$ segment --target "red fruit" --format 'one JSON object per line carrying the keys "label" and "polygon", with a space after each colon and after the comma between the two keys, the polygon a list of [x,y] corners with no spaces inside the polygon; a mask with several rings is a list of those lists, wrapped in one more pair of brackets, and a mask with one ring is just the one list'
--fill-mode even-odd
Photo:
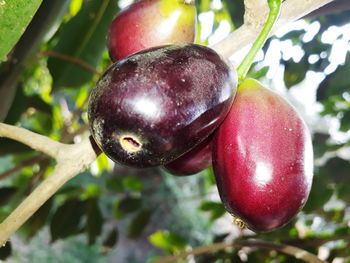
{"label": "red fruit", "polygon": [[193,149],[181,156],[175,160],[163,166],[165,169],[174,175],[182,176],[196,174],[210,166],[212,163],[212,154],[211,147],[212,135],[205,140]]}
{"label": "red fruit", "polygon": [[110,56],[113,62],[145,49],[166,44],[187,43],[194,43],[196,32],[196,9],[191,0],[142,0],[131,5],[117,15],[111,23],[108,35],[108,47]]}
{"label": "red fruit", "polygon": [[235,100],[229,113],[215,135],[213,143],[213,166],[217,182],[218,189],[222,200],[227,210],[240,219],[251,229],[255,231],[271,231],[288,223],[299,211],[304,205],[309,195],[313,176],[313,153],[311,140],[309,132],[304,122],[292,106],[280,96],[274,92],[265,88],[257,81],[248,78],[239,86]]}

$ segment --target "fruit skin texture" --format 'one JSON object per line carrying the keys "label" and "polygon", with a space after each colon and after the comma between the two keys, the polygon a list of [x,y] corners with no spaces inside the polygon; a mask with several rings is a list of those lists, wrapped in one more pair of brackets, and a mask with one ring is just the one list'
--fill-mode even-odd
{"label": "fruit skin texture", "polygon": [[171,162],[164,165],[165,170],[169,172],[174,175],[181,176],[193,175],[209,167],[212,163],[212,154],[211,147],[212,135],[188,152]]}
{"label": "fruit skin texture", "polygon": [[227,211],[243,220],[248,227],[254,231],[259,232],[271,231],[288,223],[300,210],[304,206],[310,191],[313,175],[313,153],[311,140],[309,132],[304,122],[292,106],[279,95],[264,87],[257,81],[248,78],[239,86],[235,100],[229,113],[215,135],[213,143],[213,166],[219,192]]}
{"label": "fruit skin texture", "polygon": [[148,167],[162,165],[171,161],[193,148],[210,135],[223,120],[232,104],[236,89],[237,81],[236,72],[222,60],[218,54],[210,48],[193,44],[176,45],[153,48],[136,54],[113,64],[104,74],[97,83],[90,96],[88,108],[88,116],[92,134],[97,144],[111,159],[122,164],[138,167]]}
{"label": "fruit skin texture", "polygon": [[194,5],[184,3],[184,0],[142,0],[131,5],[126,9],[119,13],[113,20],[110,26],[107,41],[109,53],[112,61],[116,61],[130,55],[145,49],[166,44],[193,43],[195,39],[197,22],[196,9]]}

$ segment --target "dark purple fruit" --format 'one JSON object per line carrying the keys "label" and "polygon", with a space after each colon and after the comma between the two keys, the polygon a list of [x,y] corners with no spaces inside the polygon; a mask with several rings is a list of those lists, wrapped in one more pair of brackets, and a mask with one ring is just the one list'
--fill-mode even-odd
{"label": "dark purple fruit", "polygon": [[115,61],[145,49],[168,44],[193,43],[195,39],[197,21],[196,8],[192,0],[142,0],[134,3],[119,13],[113,20],[109,28],[108,37],[108,48],[111,59]]}
{"label": "dark purple fruit", "polygon": [[90,96],[88,112],[92,135],[101,149],[114,161],[124,164],[139,167],[155,166],[167,163],[177,158],[197,145],[211,134],[223,120],[229,110],[235,94],[237,81],[235,71],[226,64],[214,50],[203,46],[192,44],[168,46],[159,47],[140,52],[114,64],[108,69],[97,83]]}
{"label": "dark purple fruit", "polygon": [[255,231],[271,231],[288,223],[300,210],[304,206],[310,191],[313,175],[313,153],[311,139],[307,126],[292,106],[279,95],[264,87],[257,81],[248,78],[239,86],[235,100],[229,113],[224,121],[216,132],[213,142],[213,166],[219,192],[226,209],[241,220],[251,229]]}
{"label": "dark purple fruit", "polygon": [[163,166],[166,170],[174,175],[182,176],[191,175],[198,173],[203,170],[209,167],[212,163],[212,155],[211,146],[212,136],[210,136],[194,148],[188,152],[171,162]]}

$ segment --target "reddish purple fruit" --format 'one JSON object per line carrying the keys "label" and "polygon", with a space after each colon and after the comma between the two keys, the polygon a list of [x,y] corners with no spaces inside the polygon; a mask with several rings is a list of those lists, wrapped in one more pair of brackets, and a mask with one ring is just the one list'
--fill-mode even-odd
{"label": "reddish purple fruit", "polygon": [[143,51],[113,64],[104,74],[97,83],[90,96],[88,108],[88,115],[92,134],[98,146],[113,160],[122,164],[138,167],[147,167],[165,164],[177,158],[196,146],[211,134],[223,120],[232,104],[236,89],[237,80],[235,71],[224,62],[217,53],[208,47],[193,44],[158,47]]}
{"label": "reddish purple fruit", "polygon": [[242,221],[251,229],[258,232],[271,231],[288,223],[300,210],[304,206],[310,191],[313,175],[313,153],[311,140],[309,132],[304,122],[292,106],[280,96],[270,90],[265,88],[257,81],[248,78],[239,86],[235,100],[229,113],[215,135],[213,143],[213,166],[217,182],[218,189],[222,200],[227,210]]}
{"label": "reddish purple fruit", "polygon": [[111,59],[114,61],[124,58],[139,51],[153,47],[167,44],[194,43],[196,32],[196,9],[192,0],[142,0],[131,5],[126,9],[121,12],[115,17],[110,26],[108,36],[108,48]]}
{"label": "reddish purple fruit", "polygon": [[191,175],[198,173],[203,170],[209,167],[212,163],[212,154],[211,147],[212,135],[205,140],[193,149],[171,162],[163,166],[166,170],[174,175],[182,176]]}

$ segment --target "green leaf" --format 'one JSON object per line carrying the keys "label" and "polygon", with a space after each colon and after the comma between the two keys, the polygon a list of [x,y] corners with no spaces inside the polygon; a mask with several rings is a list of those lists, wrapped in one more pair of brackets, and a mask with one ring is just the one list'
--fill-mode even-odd
{"label": "green leaf", "polygon": [[350,129],[350,108],[348,111],[344,112],[342,117],[341,119],[341,123],[340,130],[344,132],[348,132]]}
{"label": "green leaf", "polygon": [[12,247],[10,242],[6,242],[5,246],[0,246],[0,260],[5,260],[10,256],[12,251]]}
{"label": "green leaf", "polygon": [[17,191],[17,188],[13,187],[2,187],[4,188],[0,188],[0,206],[5,206],[11,198]]}
{"label": "green leaf", "polygon": [[227,7],[229,13],[231,17],[231,19],[234,24],[234,25],[236,28],[242,25],[243,23],[244,5],[243,1],[239,0],[225,0],[224,3]]}
{"label": "green leaf", "polygon": [[329,139],[329,134],[317,133],[316,132],[313,136],[313,147],[314,153],[316,157],[320,157],[324,155],[328,150],[328,148],[326,144]]}
{"label": "green leaf", "polygon": [[341,184],[349,184],[350,182],[350,178],[349,174],[350,168],[350,162],[347,160],[342,159],[337,157],[329,160],[323,168],[322,171],[322,175],[327,175],[334,183]]}
{"label": "green leaf", "polygon": [[142,233],[148,224],[151,218],[152,213],[151,210],[147,209],[140,211],[133,219],[128,228],[128,237],[132,239],[138,238]]}
{"label": "green leaf", "polygon": [[110,167],[108,160],[108,158],[105,154],[101,154],[101,155],[97,157],[96,162],[97,160],[98,174],[99,175],[100,175],[105,171],[109,171],[111,170]]}
{"label": "green leaf", "polygon": [[119,200],[115,203],[113,208],[114,212],[113,211],[114,216],[118,219],[122,218],[126,214],[135,212],[140,209],[142,205],[142,201],[141,198],[135,197],[126,197],[120,200]]}
{"label": "green leaf", "polygon": [[0,60],[1,61],[5,60],[6,56],[17,42],[23,33],[39,7],[42,1],[43,0],[13,0],[11,1],[0,1]]}
{"label": "green leaf", "polygon": [[[117,1],[111,0],[104,0],[96,1],[94,0],[85,1],[83,6],[77,15],[69,21],[66,25],[62,27],[62,31],[58,42],[54,49],[54,51],[76,59],[79,59],[93,67],[97,66],[106,47],[106,38],[108,27],[118,9]],[[91,80],[93,73],[83,68],[71,63],[51,57],[48,61],[48,66],[53,78],[53,90],[64,87],[77,87],[82,85]]]}
{"label": "green leaf", "polygon": [[143,188],[143,182],[138,178],[134,176],[127,176],[123,178],[122,182],[124,187],[132,192],[141,192]]}
{"label": "green leaf", "polygon": [[85,211],[85,207],[86,203],[83,201],[75,199],[67,201],[58,208],[53,216],[52,221],[51,219],[50,229],[52,242],[58,239],[63,238],[79,233],[81,229],[80,223]]}
{"label": "green leaf", "polygon": [[225,214],[226,211],[222,203],[220,202],[206,201],[201,204],[200,209],[201,210],[206,212],[210,212],[210,218],[213,222],[216,219],[220,218],[221,216]]}
{"label": "green leaf", "polygon": [[265,76],[266,76],[267,72],[268,72],[269,68],[268,66],[263,67],[257,70],[255,70],[255,65],[253,65],[247,75],[247,79],[248,77],[250,78],[259,79]]}
{"label": "green leaf", "polygon": [[304,212],[311,213],[317,210],[322,210],[325,203],[328,202],[331,197],[333,193],[333,190],[329,188],[327,182],[325,182],[326,177],[325,179],[323,176],[315,176],[309,197],[303,209]]}
{"label": "green leaf", "polygon": [[33,237],[37,232],[39,230],[46,224],[48,218],[53,205],[53,199],[51,198],[40,207],[29,219],[22,227],[24,230],[26,237],[29,238]]}
{"label": "green leaf", "polygon": [[349,91],[350,83],[349,73],[350,71],[350,53],[348,53],[347,56],[345,63],[343,66],[339,66],[337,70],[331,74],[326,76],[326,77],[321,83],[317,91],[317,100],[320,101],[325,101],[330,97],[334,95],[336,95],[341,96],[343,92]]}
{"label": "green leaf", "polygon": [[158,230],[158,231],[149,236],[149,241],[156,247],[164,250],[170,252],[181,250],[185,248],[187,243],[187,241],[182,237],[174,233],[167,231],[162,230]]}
{"label": "green leaf", "polygon": [[114,247],[117,243],[118,239],[118,232],[116,228],[113,228],[108,234],[104,241],[102,242],[104,243],[102,243],[105,248],[110,248]]}
{"label": "green leaf", "polygon": [[306,59],[305,55],[302,60],[297,63],[291,60],[287,61],[284,62],[285,67],[284,80],[286,87],[289,88],[301,82],[305,78],[309,65],[306,60]]}
{"label": "green leaf", "polygon": [[123,187],[121,178],[117,176],[111,176],[106,179],[105,184],[108,191],[117,193],[124,192],[124,187]]}
{"label": "green leaf", "polygon": [[94,198],[93,198],[89,200],[88,199],[87,208],[87,218],[86,229],[88,236],[89,243],[90,245],[95,243],[96,239],[101,233],[102,229],[103,219],[101,211],[98,205],[98,199]]}

